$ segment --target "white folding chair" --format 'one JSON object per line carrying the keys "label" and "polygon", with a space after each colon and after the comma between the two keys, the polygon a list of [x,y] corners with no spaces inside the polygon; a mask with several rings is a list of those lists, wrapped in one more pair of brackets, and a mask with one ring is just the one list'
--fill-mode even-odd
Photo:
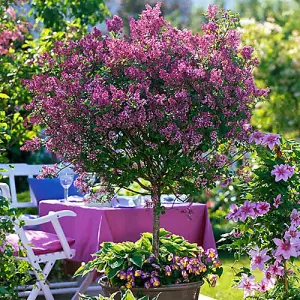
{"label": "white folding chair", "polygon": [[[51,212],[47,215],[36,219],[29,219],[25,217],[20,217],[24,224],[20,227],[20,218],[15,224],[15,228],[16,234],[26,251],[26,257],[16,257],[19,259],[27,260],[33,269],[33,273],[36,278],[36,284],[30,286],[20,287],[19,297],[28,297],[27,300],[34,300],[39,295],[43,294],[46,300],[54,300],[53,293],[58,291],[51,290],[46,280],[56,260],[67,259],[72,259],[75,254],[75,250],[70,248],[70,240],[68,241],[59,222],[59,218],[69,216],[76,216],[75,212],[67,210],[56,212]],[[51,238],[56,244],[56,250],[51,253],[51,249],[44,254],[42,251],[37,251],[34,244],[30,239],[30,233],[34,234],[35,238],[41,236],[45,240],[47,245],[51,244]],[[45,233],[40,231],[30,231],[24,230],[23,226],[35,225],[39,225],[47,222],[51,222],[57,235]],[[6,240],[10,243],[10,238],[14,235],[9,235]],[[40,265],[42,263],[46,264],[42,270]],[[58,292],[63,294],[63,289]],[[49,243],[47,242],[47,238],[49,238]],[[57,247],[58,241],[59,243],[59,247]]]}

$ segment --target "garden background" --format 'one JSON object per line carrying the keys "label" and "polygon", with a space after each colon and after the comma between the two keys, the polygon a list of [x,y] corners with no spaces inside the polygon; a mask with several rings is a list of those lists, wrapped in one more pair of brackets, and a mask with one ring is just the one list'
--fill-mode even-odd
{"label": "garden background", "polygon": [[[31,97],[24,87],[22,82],[40,71],[38,55],[53,47],[56,41],[70,38],[79,39],[96,26],[105,32],[104,19],[116,13],[125,19],[130,16],[136,18],[147,2],[152,5],[157,1],[131,0],[110,1],[96,0],[83,1],[77,0],[0,0],[1,5],[0,16],[0,102],[1,162],[38,164],[55,162],[55,157],[43,150],[34,153],[19,151],[24,141],[38,134],[43,135],[42,128],[25,126],[24,121],[27,115],[26,105],[30,102]],[[300,74],[300,18],[300,5],[298,1],[280,1],[276,0],[262,1],[257,0],[233,1],[165,0],[162,9],[165,17],[180,28],[187,28],[195,32],[201,31],[201,22],[204,21],[203,12],[209,4],[216,3],[241,15],[241,25],[242,39],[245,44],[253,46],[261,64],[254,70],[258,88],[269,87],[270,93],[267,101],[258,104],[254,110],[253,125],[260,131],[279,133],[284,137],[300,140],[300,83],[298,79]],[[220,239],[222,233],[230,232],[230,225],[225,218],[230,204],[238,196],[239,190],[233,186],[229,186],[226,190],[214,189],[202,195],[202,201],[208,205],[216,239]],[[214,290],[206,286],[201,290],[203,294],[219,299],[242,297],[242,292],[231,289],[233,274],[233,258],[228,253],[220,253],[225,267],[224,275]],[[22,178],[18,183],[19,198],[26,202],[30,197]],[[58,269],[55,276],[61,276]],[[31,208],[25,212],[33,212]]]}

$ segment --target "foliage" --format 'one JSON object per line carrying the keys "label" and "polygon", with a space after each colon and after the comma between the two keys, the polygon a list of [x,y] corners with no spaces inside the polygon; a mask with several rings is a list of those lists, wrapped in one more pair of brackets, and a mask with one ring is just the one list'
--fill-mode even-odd
{"label": "foliage", "polygon": [[242,20],[243,43],[252,45],[256,49],[256,53],[261,63],[255,70],[256,79],[259,86],[267,86],[271,89],[269,101],[259,103],[254,111],[253,125],[260,130],[272,132],[282,132],[286,138],[300,138],[300,104],[300,85],[298,79],[300,75],[300,56],[299,52],[300,38],[299,28],[300,24],[298,16],[300,12],[300,6],[298,5],[291,10],[286,12],[278,18],[268,18],[264,23],[259,23],[253,19],[249,20]]}
{"label": "foliage", "polygon": [[[17,210],[9,207],[9,202],[5,197],[0,197],[0,264],[0,299],[17,299],[17,293],[14,289],[16,286],[25,285],[30,278],[28,272],[30,268],[29,264],[25,261],[16,259],[13,254],[14,250],[10,245],[5,243],[6,234],[10,233],[14,233],[13,221],[16,221],[19,214]],[[24,255],[23,251],[21,254]]]}
{"label": "foliage", "polygon": [[37,21],[41,21],[46,28],[50,28],[54,31],[63,31],[67,30],[70,26],[73,27],[76,23],[76,27],[80,30],[86,30],[88,25],[95,25],[104,21],[104,17],[109,14],[107,8],[102,0],[91,0],[87,1],[75,0],[67,0],[63,1],[59,0],[48,1],[40,0],[34,0],[30,2],[32,7],[31,13]]}
{"label": "foliage", "polygon": [[[150,297],[146,296],[140,298],[137,298],[132,294],[131,290],[126,290],[122,296],[121,300],[149,300],[149,298]],[[118,292],[113,294],[109,297],[105,297],[100,295],[97,297],[81,295],[80,298],[80,299],[85,300],[83,299],[92,300],[111,300],[115,299],[115,296],[120,292]],[[153,300],[157,300],[159,299],[159,295],[158,297],[154,297]]]}
{"label": "foliage", "polygon": [[152,253],[152,233],[143,233],[140,239],[134,243],[130,242],[116,243],[108,242],[102,243],[100,251],[95,254],[96,258],[80,268],[75,274],[83,276],[95,269],[100,272],[105,272],[111,286],[124,287],[128,288],[137,287],[145,287],[147,288],[184,282],[196,282],[205,279],[214,286],[218,276],[222,275],[222,270],[220,262],[214,249],[209,249],[206,251],[194,244],[187,242],[184,238],[177,235],[172,235],[164,229],[160,229],[160,240],[159,257],[155,258]]}
{"label": "foliage", "polygon": [[[22,80],[30,78],[41,70],[38,60],[38,56],[47,50],[51,50],[56,41],[66,39],[78,38],[87,33],[87,24],[94,25],[99,21],[103,21],[104,17],[108,12],[102,0],[84,2],[78,1],[31,1],[33,8],[31,12],[36,18],[37,24],[33,25],[28,22],[29,17],[27,14],[22,15],[23,11],[22,6],[26,1],[12,1],[0,0],[0,90],[0,112],[6,116],[6,126],[3,128],[10,137],[10,142],[7,146],[7,160],[14,162],[25,161],[28,154],[23,153],[21,154],[19,149],[24,140],[30,138],[41,129],[38,127],[33,126],[24,127],[24,120],[29,113],[23,107],[30,102],[30,93],[23,87]],[[86,6],[88,2],[90,8],[100,7],[103,9],[90,11]],[[87,19],[91,23],[85,23]]]}
{"label": "foliage", "polygon": [[[299,227],[300,223],[300,211],[299,196],[300,190],[299,169],[300,145],[292,141],[285,141],[282,138],[280,146],[275,146],[272,151],[260,146],[256,146],[256,156],[242,168],[241,173],[246,172],[247,181],[244,176],[239,185],[241,194],[236,203],[231,206],[231,211],[227,217],[237,223],[229,236],[232,243],[222,247],[235,252],[236,259],[248,254],[251,259],[251,266],[250,270],[244,267],[236,274],[241,280],[238,287],[244,289],[246,296],[256,295],[257,299],[294,299],[299,293],[298,283],[299,269],[294,262],[299,255],[300,235]],[[250,274],[256,269],[263,271],[263,278],[258,284]],[[260,143],[259,134],[255,142]]]}

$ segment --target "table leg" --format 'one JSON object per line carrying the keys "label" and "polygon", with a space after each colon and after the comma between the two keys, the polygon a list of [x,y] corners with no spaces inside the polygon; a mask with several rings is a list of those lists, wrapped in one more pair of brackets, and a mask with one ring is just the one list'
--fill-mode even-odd
{"label": "table leg", "polygon": [[96,276],[96,271],[94,271],[89,273],[88,273],[86,277],[81,284],[77,291],[72,298],[72,300],[79,300],[79,294],[83,294],[88,288],[93,281],[95,274]]}

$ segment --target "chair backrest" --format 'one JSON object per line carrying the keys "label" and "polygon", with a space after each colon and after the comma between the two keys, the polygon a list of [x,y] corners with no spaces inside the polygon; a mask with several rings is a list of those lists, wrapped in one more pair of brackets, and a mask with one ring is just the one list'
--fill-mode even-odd
{"label": "chair backrest", "polygon": [[[42,200],[55,199],[63,199],[64,197],[64,190],[60,183],[60,182],[59,178],[54,178],[50,179],[48,178],[44,179],[28,178],[28,182],[31,190],[34,194],[37,205],[38,206],[40,201]],[[83,196],[74,185],[74,181],[68,191],[69,196]]]}
{"label": "chair backrest", "polygon": [[[42,165],[30,165],[22,163],[18,163],[20,164],[0,164],[0,173],[4,178],[8,177],[9,181],[10,193],[13,207],[33,207],[37,206],[36,200],[34,195],[32,191],[30,189],[30,202],[19,202],[17,198],[17,192],[16,188],[15,177],[20,176],[24,176],[29,178],[33,178],[34,176],[38,175],[42,167]],[[2,190],[2,194],[5,189],[3,185],[0,189]]]}
{"label": "chair backrest", "polygon": [[[37,261],[36,255],[33,251],[32,246],[32,242],[29,241],[25,233],[24,226],[40,225],[49,222],[51,222],[58,239],[66,258],[72,258],[73,255],[69,243],[73,244],[75,240],[70,239],[68,240],[65,235],[59,221],[59,218],[70,216],[74,217],[76,214],[75,212],[67,210],[57,212],[50,212],[46,216],[35,219],[29,219],[24,216],[20,219],[24,221],[25,225],[20,226],[20,220],[14,221],[15,227],[15,233],[19,236],[21,243],[25,249],[30,262]],[[44,237],[44,235],[52,235],[48,233],[36,232],[38,236],[40,234],[42,240]],[[45,245],[47,247],[51,247],[51,238]],[[56,241],[53,242],[57,243]]]}

